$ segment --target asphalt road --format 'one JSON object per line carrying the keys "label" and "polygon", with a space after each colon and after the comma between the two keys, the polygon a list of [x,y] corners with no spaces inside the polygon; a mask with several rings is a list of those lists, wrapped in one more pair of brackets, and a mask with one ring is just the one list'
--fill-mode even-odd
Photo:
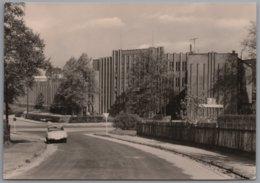
{"label": "asphalt road", "polygon": [[69,139],[67,143],[61,144],[54,144],[58,146],[58,150],[45,161],[33,169],[13,178],[14,179],[92,179],[119,179],[123,180],[128,179],[187,179],[191,177],[184,173],[181,169],[166,161],[161,159],[156,156],[128,146],[108,141],[87,136],[78,132],[69,133]]}
{"label": "asphalt road", "polygon": [[[215,180],[228,178],[227,176],[203,166],[199,163],[169,152],[141,145],[135,145],[120,141],[118,142],[112,140],[93,137],[85,134],[105,132],[105,126],[100,126],[93,125],[89,126],[64,127],[68,134],[68,139],[67,143],[60,143],[48,145],[51,148],[57,149],[55,152],[42,161],[36,166],[30,169],[20,172],[9,178],[9,180],[16,179],[38,179],[47,179],[51,180],[55,179],[84,180],[133,180],[179,180],[184,179],[188,180],[193,179],[215,179]],[[46,131],[46,126],[39,123],[35,123],[19,122],[20,126],[16,125],[16,131],[29,133],[44,138]],[[10,130],[14,130],[13,126]],[[112,130],[111,126],[108,130]]]}

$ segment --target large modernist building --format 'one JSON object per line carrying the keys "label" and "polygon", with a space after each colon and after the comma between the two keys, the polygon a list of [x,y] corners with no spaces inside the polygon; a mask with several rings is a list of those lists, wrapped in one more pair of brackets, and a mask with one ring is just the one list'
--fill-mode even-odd
{"label": "large modernist building", "polygon": [[114,50],[111,57],[105,57],[93,60],[94,67],[99,73],[99,81],[100,99],[100,103],[99,107],[100,109],[100,113],[108,112],[111,107],[115,102],[117,97],[121,95],[126,90],[129,85],[129,73],[134,63],[140,61],[144,55],[150,54],[154,56],[159,56],[165,53],[162,47],[155,48],[151,47],[151,48],[144,49],[122,50]]}
{"label": "large modernist building", "polygon": [[[111,55],[113,56],[96,59],[93,61],[94,67],[99,73],[100,82],[99,84],[100,92],[99,105],[100,113],[107,112],[115,102],[117,97],[125,91],[129,85],[129,71],[131,68],[133,63],[139,61],[143,54],[149,53],[156,57],[157,56],[163,55],[168,66],[168,70],[174,72],[174,77],[171,82],[169,87],[172,89],[172,97],[174,98],[182,93],[189,97],[202,98],[200,107],[201,107],[203,116],[217,116],[221,113],[235,114],[239,112],[241,105],[239,105],[239,101],[241,98],[241,90],[243,86],[249,87],[249,84],[241,83],[242,78],[237,77],[231,82],[238,83],[234,86],[232,91],[222,91],[225,89],[217,82],[222,74],[228,74],[224,72],[231,72],[230,68],[234,67],[237,69],[241,68],[240,63],[242,63],[238,56],[234,51],[230,53],[217,53],[213,52],[207,53],[195,53],[191,52],[185,53],[164,53],[163,47],[152,47],[144,49],[122,50],[114,50]],[[252,95],[249,90],[246,95],[249,102],[252,101]],[[172,111],[171,106],[168,106],[167,114],[172,115],[171,112],[176,113]],[[188,115],[193,115],[192,110],[188,108]],[[244,94],[242,98],[246,98]]]}

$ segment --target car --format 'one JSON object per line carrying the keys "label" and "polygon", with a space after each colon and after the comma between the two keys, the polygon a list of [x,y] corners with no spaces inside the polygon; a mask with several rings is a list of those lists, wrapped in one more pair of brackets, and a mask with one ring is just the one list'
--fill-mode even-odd
{"label": "car", "polygon": [[68,136],[66,131],[65,131],[63,126],[53,125],[51,125],[47,127],[46,139],[46,143],[48,144],[54,142],[60,142],[58,141],[66,143],[67,141]]}

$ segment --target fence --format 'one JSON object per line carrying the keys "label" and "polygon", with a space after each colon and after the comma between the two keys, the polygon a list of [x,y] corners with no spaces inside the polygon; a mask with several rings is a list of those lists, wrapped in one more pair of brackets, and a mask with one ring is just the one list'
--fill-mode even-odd
{"label": "fence", "polygon": [[183,142],[194,144],[198,144],[208,146],[221,147],[236,150],[252,153],[255,153],[256,149],[256,116],[235,116],[230,115],[218,117],[218,123],[202,123],[194,124],[182,122],[175,123],[169,122],[159,122],[137,123],[137,135],[150,137],[154,138],[158,138]]}

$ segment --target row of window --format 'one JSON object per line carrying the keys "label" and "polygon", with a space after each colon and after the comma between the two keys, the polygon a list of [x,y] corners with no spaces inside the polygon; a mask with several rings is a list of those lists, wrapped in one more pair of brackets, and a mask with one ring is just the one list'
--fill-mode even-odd
{"label": "row of window", "polygon": [[[180,78],[178,77],[179,78],[175,78],[175,85],[176,87],[180,87]],[[186,83],[186,79],[184,76],[182,79],[182,87],[184,87]]]}

